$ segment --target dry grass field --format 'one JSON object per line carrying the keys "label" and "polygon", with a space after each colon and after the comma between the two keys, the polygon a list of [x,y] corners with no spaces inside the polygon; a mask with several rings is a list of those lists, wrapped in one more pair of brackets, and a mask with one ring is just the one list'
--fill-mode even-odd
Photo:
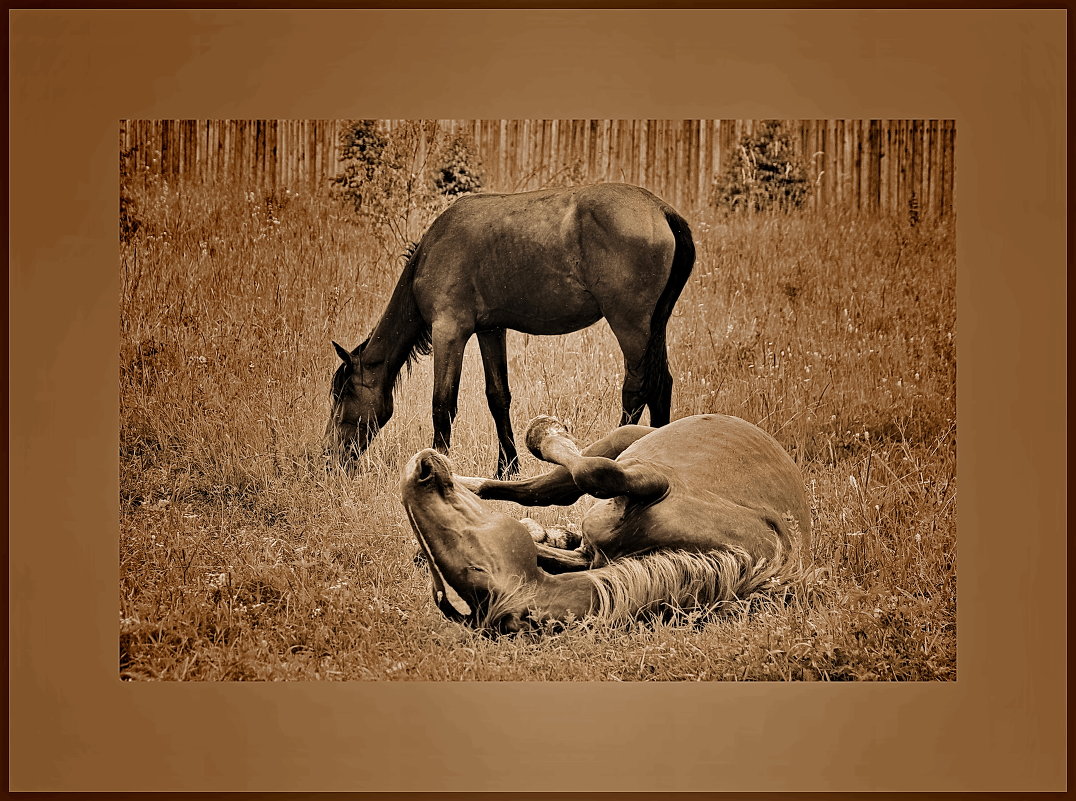
{"label": "dry grass field", "polygon": [[[138,226],[121,244],[120,674],[132,680],[953,680],[956,675],[955,235],[952,223],[830,214],[720,216],[714,209],[679,209],[694,227],[697,263],[669,326],[674,418],[702,412],[724,412],[755,422],[776,436],[802,466],[814,517],[813,562],[826,570],[812,595],[757,599],[709,620],[615,628],[581,622],[545,636],[484,637],[444,619],[432,604],[426,568],[411,561],[417,547],[397,495],[399,471],[409,456],[430,444],[431,359],[422,360],[397,392],[395,416],[367,453],[363,470],[353,478],[322,467],[321,440],[329,406],[329,381],[338,361],[329,340],[353,347],[369,332],[402,269],[403,236],[390,237],[327,196],[253,193],[233,187],[170,187],[158,180],[138,180],[125,187]],[[547,339],[508,333],[515,431],[538,413],[558,415],[582,444],[602,435],[619,420],[620,352],[604,321],[578,334]],[[451,457],[461,474],[491,475],[497,452],[474,339],[467,352]],[[587,500],[531,514],[544,523],[578,521]],[[541,463],[524,454],[523,475],[541,472]]]}

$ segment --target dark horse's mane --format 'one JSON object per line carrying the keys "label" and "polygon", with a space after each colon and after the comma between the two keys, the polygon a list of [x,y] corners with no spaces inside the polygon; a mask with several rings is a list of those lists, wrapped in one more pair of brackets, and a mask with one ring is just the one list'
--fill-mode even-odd
{"label": "dark horse's mane", "polygon": [[[390,306],[401,304],[411,308],[398,308],[397,312],[406,312],[416,317],[421,317],[414,300],[411,287],[416,267],[420,242],[410,242],[401,257],[407,262],[394,290]],[[410,347],[394,380],[393,391],[395,391],[405,371],[410,375],[414,363],[419,357],[429,355],[432,351],[432,332],[429,324],[423,320],[416,337]],[[342,363],[334,374],[332,385],[332,396],[339,401],[343,393],[347,381],[354,372],[353,364]],[[369,336],[352,351],[353,355],[359,354],[369,344]]]}
{"label": "dark horse's mane", "polygon": [[[428,356],[432,351],[432,331],[430,325],[424,320],[417,337],[409,349],[404,361],[403,367],[397,375],[394,384],[394,393],[405,371],[410,375],[414,363],[420,356]],[[407,261],[398,285],[404,285],[408,293],[408,301],[414,306],[414,300],[411,287],[417,265],[420,242],[410,242],[401,257]],[[414,314],[419,316],[417,305],[413,310]]]}

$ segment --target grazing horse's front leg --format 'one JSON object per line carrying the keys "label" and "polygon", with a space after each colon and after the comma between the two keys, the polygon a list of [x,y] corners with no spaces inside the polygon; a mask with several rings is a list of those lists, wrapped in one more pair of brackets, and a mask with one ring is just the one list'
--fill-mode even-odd
{"label": "grazing horse's front leg", "polygon": [[498,457],[495,475],[500,480],[518,472],[519,465],[510,416],[511,395],[509,390],[506,343],[506,331],[502,329],[477,333],[484,367],[487,402],[496,427],[499,445]]}
{"label": "grazing horse's front leg", "polygon": [[458,394],[464,351],[470,332],[453,325],[437,324],[432,327],[432,344],[434,356],[434,382],[432,412],[434,434],[432,447],[443,454],[447,454],[451,443],[451,432],[453,421],[457,411]]}

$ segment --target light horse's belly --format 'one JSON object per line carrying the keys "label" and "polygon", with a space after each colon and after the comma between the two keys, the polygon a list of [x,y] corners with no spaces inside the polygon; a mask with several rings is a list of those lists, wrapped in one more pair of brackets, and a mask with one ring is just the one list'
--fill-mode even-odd
{"label": "light horse's belly", "polygon": [[609,559],[663,548],[702,551],[725,547],[743,548],[757,558],[774,556],[777,547],[791,547],[793,537],[809,543],[810,516],[800,470],[775,440],[762,430],[738,418],[721,415],[706,415],[673,422],[634,442],[617,460],[643,460],[661,469],[670,480],[670,490],[662,499],[646,504],[630,503],[622,497],[597,502],[584,517],[582,533],[595,552]]}
{"label": "light horse's belly", "polygon": [[771,558],[775,555],[780,537],[777,530],[770,523],[778,523],[779,515],[772,511],[748,508],[716,496],[706,503],[694,498],[673,496],[645,507],[629,504],[622,499],[601,500],[589,510],[583,521],[582,535],[600,564],[623,557],[664,549],[694,552],[704,552],[725,548],[741,548],[756,558]]}

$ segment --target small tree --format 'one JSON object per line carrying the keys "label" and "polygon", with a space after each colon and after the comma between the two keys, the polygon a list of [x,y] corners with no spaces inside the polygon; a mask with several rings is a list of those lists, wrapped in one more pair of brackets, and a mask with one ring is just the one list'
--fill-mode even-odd
{"label": "small tree", "polygon": [[735,153],[725,170],[714,183],[714,204],[735,211],[754,211],[775,209],[785,211],[798,207],[804,202],[810,187],[805,166],[793,147],[791,139],[778,120],[768,120],[763,122],[756,133],[743,135]]}
{"label": "small tree", "polygon": [[341,150],[339,157],[341,172],[332,179],[334,189],[350,201],[356,212],[363,212],[367,186],[373,182],[383,164],[383,159],[388,142],[387,138],[377,130],[375,120],[357,120],[344,127],[340,135]]}
{"label": "small tree", "polygon": [[406,120],[385,131],[374,119],[350,122],[341,132],[338,174],[332,180],[333,194],[352,209],[362,224],[373,226],[388,252],[396,252],[421,236],[432,220],[460,195],[480,189],[482,185],[471,140],[466,134],[448,135],[435,120]]}
{"label": "small tree", "polygon": [[476,157],[469,142],[464,136],[457,134],[449,142],[442,157],[441,166],[435,171],[434,184],[438,192],[447,197],[453,197],[480,190],[483,184],[482,179],[475,165]]}

